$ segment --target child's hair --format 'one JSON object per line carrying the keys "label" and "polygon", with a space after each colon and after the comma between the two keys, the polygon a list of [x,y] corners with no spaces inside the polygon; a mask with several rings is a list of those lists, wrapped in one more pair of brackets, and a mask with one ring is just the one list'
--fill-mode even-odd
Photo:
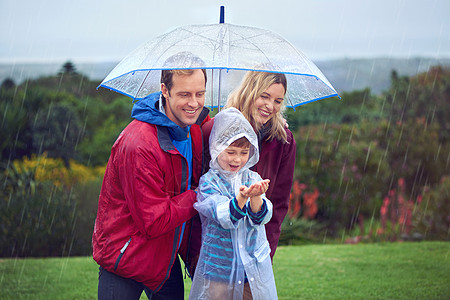
{"label": "child's hair", "polygon": [[250,146],[250,142],[245,136],[236,140],[232,143],[229,145],[232,146],[242,148],[249,148]]}

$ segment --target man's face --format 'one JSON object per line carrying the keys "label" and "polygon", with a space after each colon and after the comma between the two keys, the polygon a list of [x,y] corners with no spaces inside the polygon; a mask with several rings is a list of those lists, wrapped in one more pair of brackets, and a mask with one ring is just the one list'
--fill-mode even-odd
{"label": "man's face", "polygon": [[197,69],[190,75],[173,74],[173,84],[170,93],[164,83],[161,86],[161,91],[166,100],[165,113],[175,123],[181,127],[185,127],[194,124],[198,118],[203,108],[205,99],[205,80],[203,72],[199,69]]}

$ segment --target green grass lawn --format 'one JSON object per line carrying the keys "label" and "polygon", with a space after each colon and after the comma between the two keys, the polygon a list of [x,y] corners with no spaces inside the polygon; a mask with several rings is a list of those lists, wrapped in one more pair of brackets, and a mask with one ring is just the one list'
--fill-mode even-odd
{"label": "green grass lawn", "polygon": [[[419,243],[389,243],[346,245],[328,245],[284,246],[278,248],[274,261],[274,269],[279,299],[450,299],[450,242],[421,242]],[[97,299],[98,265],[89,257],[70,257],[72,258],[18,259],[0,259],[0,299]],[[191,283],[186,278],[186,296]]]}

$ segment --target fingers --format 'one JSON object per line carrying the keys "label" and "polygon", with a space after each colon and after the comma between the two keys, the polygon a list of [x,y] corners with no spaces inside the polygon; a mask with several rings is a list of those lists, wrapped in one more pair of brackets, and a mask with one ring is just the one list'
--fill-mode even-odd
{"label": "fingers", "polygon": [[242,186],[240,187],[239,191],[244,197],[249,198],[247,197],[252,197],[253,192],[254,194],[254,188],[255,188],[252,184],[250,187]]}
{"label": "fingers", "polygon": [[269,187],[269,183],[270,181],[268,180],[266,181],[261,181],[261,187],[264,194],[268,189]]}
{"label": "fingers", "polygon": [[252,184],[248,189],[248,193],[247,191],[248,197],[252,197],[257,194],[258,194],[258,189],[259,191],[258,185],[254,184]]}
{"label": "fingers", "polygon": [[259,191],[261,194],[266,192],[269,186],[270,180],[268,179],[264,179],[266,180],[262,180],[254,184],[255,185],[257,186]]}
{"label": "fingers", "polygon": [[265,179],[260,181],[253,184],[249,187],[243,186],[241,186],[239,190],[241,194],[245,197],[252,197],[259,196],[265,193],[268,189],[270,181],[269,179]]}
{"label": "fingers", "polygon": [[264,191],[263,186],[262,187],[261,183],[257,183],[253,184],[249,187],[247,195],[249,196],[247,197],[253,197],[261,195]]}

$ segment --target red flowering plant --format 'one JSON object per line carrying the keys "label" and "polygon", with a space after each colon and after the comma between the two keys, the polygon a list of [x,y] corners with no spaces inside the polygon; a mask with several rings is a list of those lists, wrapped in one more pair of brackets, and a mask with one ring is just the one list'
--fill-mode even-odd
{"label": "red flowering plant", "polygon": [[279,244],[283,245],[302,244],[316,242],[320,239],[320,235],[324,231],[321,225],[315,220],[318,209],[317,201],[320,194],[318,189],[315,187],[313,191],[309,191],[309,187],[305,184],[295,180],[292,189],[287,216],[282,224],[281,234]]}
{"label": "red flowering plant", "polygon": [[377,231],[376,234],[383,237],[388,240],[395,241],[399,239],[404,240],[409,239],[411,231],[412,222],[412,215],[415,205],[420,205],[422,198],[421,194],[417,196],[416,203],[413,200],[406,197],[405,188],[405,182],[403,178],[399,178],[397,189],[393,189],[389,191],[388,195],[384,198],[383,203],[380,209],[380,226]]}
{"label": "red flowering plant", "polygon": [[[288,217],[291,219],[296,219],[300,217],[304,219],[314,220],[318,211],[317,200],[320,194],[318,189],[316,187],[313,192],[305,192],[308,188],[307,184],[301,183],[296,179],[293,184],[293,189],[290,195],[290,200],[288,212]],[[303,212],[301,209],[303,206]]]}
{"label": "red flowering plant", "polygon": [[397,183],[397,187],[390,190],[387,196],[385,196],[379,211],[380,215],[379,222],[374,221],[374,217],[372,217],[368,230],[366,232],[366,225],[363,215],[359,213],[357,220],[359,227],[359,234],[351,234],[351,237],[346,239],[344,243],[357,243],[361,241],[398,241],[418,239],[416,233],[412,234],[413,228],[413,213],[420,207],[423,197],[422,195],[418,195],[415,201],[413,199],[406,197],[406,188],[404,179],[400,178]]}

